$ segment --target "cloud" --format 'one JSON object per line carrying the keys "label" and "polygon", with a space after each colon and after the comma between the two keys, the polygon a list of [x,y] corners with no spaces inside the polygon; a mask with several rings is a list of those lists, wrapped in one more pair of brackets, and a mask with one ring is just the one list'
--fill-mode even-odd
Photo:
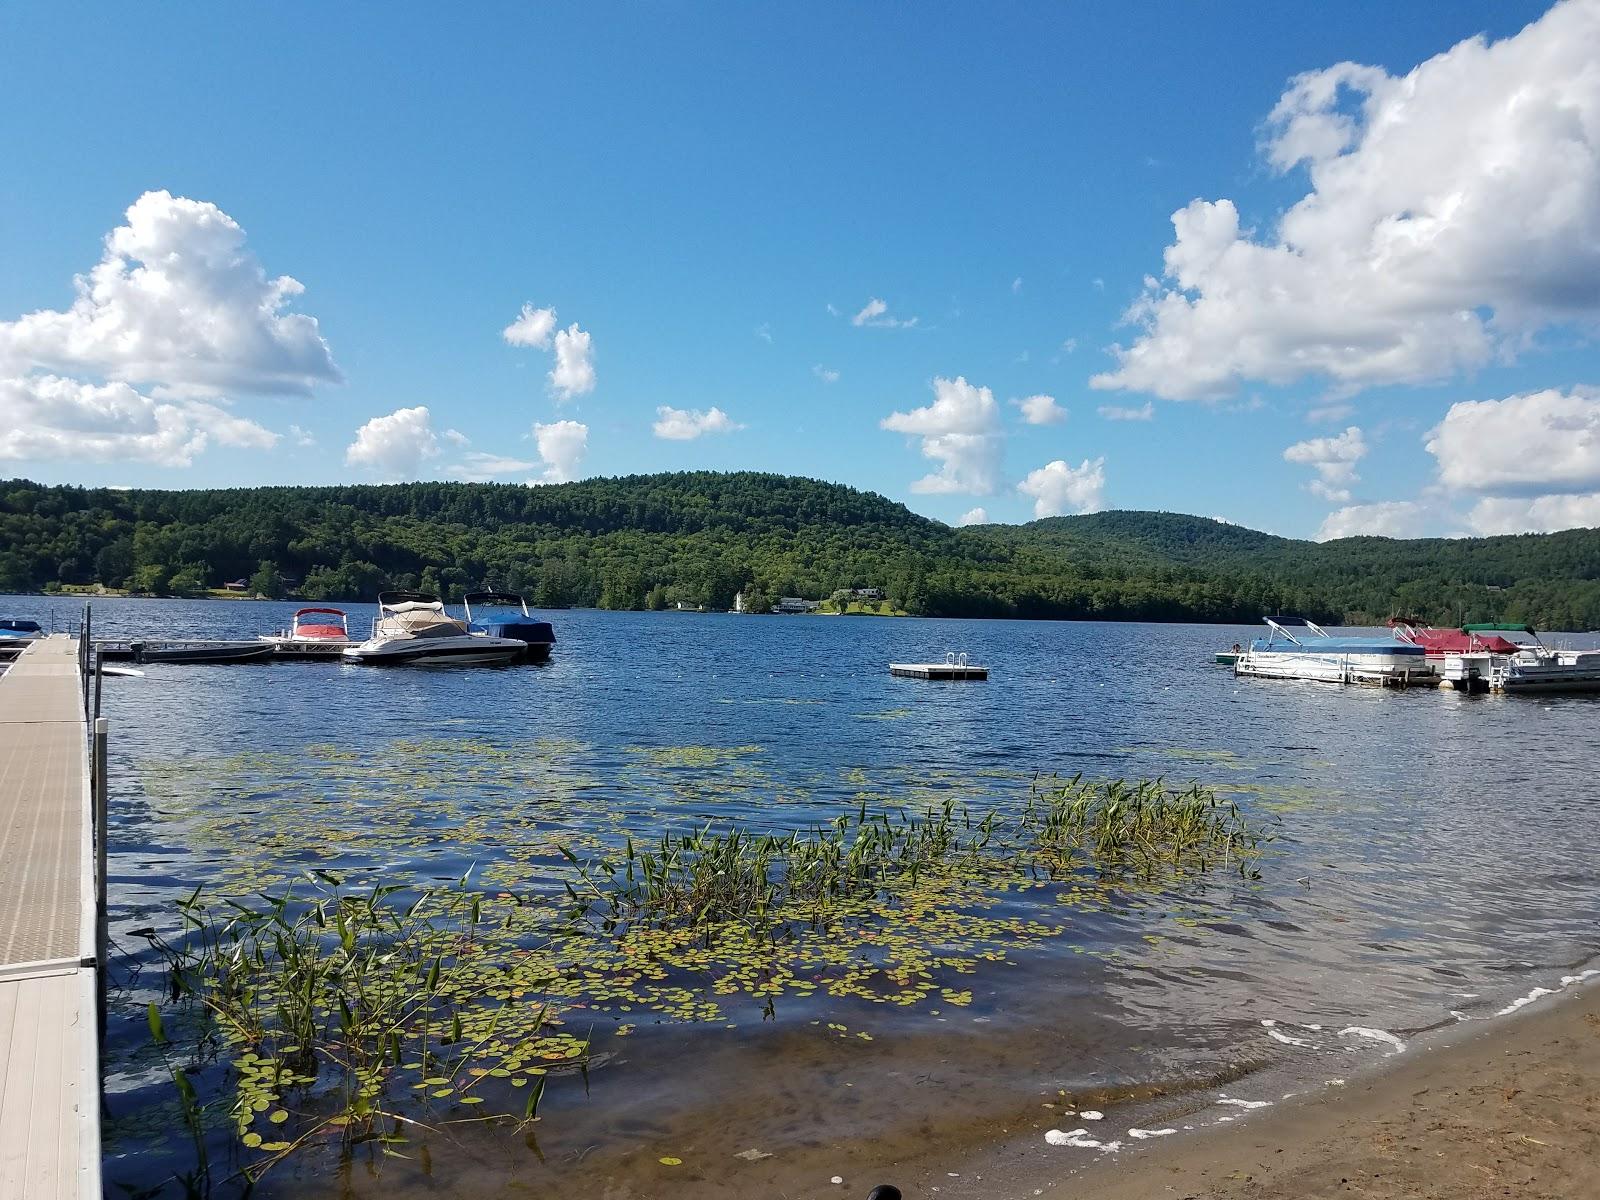
{"label": "cloud", "polygon": [[880,422],[881,428],[920,437],[922,456],[941,464],[939,471],[911,483],[910,490],[916,493],[959,493],[993,495],[1000,487],[1001,439],[999,433],[999,410],[990,389],[969,384],[962,376],[955,379],[937,378],[932,383],[936,398],[931,405],[906,412],[894,412]]}
{"label": "cloud", "polygon": [[1010,288],[1013,294],[1020,294],[1023,289],[1023,280],[1020,276],[1014,278],[1011,283]]}
{"label": "cloud", "polygon": [[880,298],[874,297],[851,318],[851,324],[857,327],[910,328],[917,325],[919,318],[915,316],[908,318],[900,319],[889,315],[887,303]]}
{"label": "cloud", "polygon": [[1098,414],[1104,419],[1114,421],[1142,421],[1147,422],[1153,420],[1154,412],[1152,402],[1148,401],[1140,407],[1128,407],[1113,405],[1103,405],[1098,407]]}
{"label": "cloud", "polygon": [[1347,502],[1351,497],[1348,485],[1360,480],[1355,465],[1369,452],[1360,427],[1350,426],[1340,435],[1310,439],[1293,444],[1283,451],[1284,461],[1313,467],[1319,476],[1309,484],[1309,491],[1328,500],[1340,503]]}
{"label": "cloud", "polygon": [[1475,533],[1489,535],[1555,531],[1570,528],[1600,526],[1600,493],[1587,494],[1547,495],[1528,498],[1518,497],[1487,497],[1478,501],[1468,514],[1468,523]]}
{"label": "cloud", "polygon": [[245,243],[245,230],[215,205],[156,191],[145,193],[126,210],[126,222],[106,236],[102,259],[87,275],[75,278],[76,299],[65,311],[41,310],[0,325],[0,370],[20,374],[36,369],[92,375],[111,380],[154,385],[162,395],[215,396],[227,391],[306,393],[316,384],[341,380],[314,317],[283,311],[304,287],[288,275],[270,278]]}
{"label": "cloud", "polygon": [[316,438],[311,432],[296,424],[291,424],[288,431],[296,446],[302,448],[309,448],[316,446]]}
{"label": "cloud", "polygon": [[460,431],[453,428],[449,428],[444,430],[441,436],[450,443],[459,447],[465,447],[471,444],[469,437]]}
{"label": "cloud", "polygon": [[1176,400],[1226,395],[1247,379],[1282,385],[1307,376],[1326,377],[1342,390],[1444,379],[1523,350],[1539,329],[1567,324],[1592,328],[1600,314],[1600,71],[1600,4],[1580,0],[1558,5],[1514,36],[1494,43],[1471,37],[1398,78],[1374,67],[1343,63],[1293,79],[1264,126],[1263,156],[1279,172],[1307,166],[1310,188],[1265,235],[1243,227],[1233,202],[1197,200],[1173,215],[1175,240],[1165,249],[1164,281],[1150,280],[1126,316],[1141,332],[1132,347],[1114,347],[1118,366],[1092,380],[1095,387],[1140,390]]}
{"label": "cloud", "polygon": [[1425,526],[1432,511],[1429,505],[1417,501],[1387,501],[1342,507],[1325,518],[1316,536],[1319,542],[1354,536],[1378,536],[1394,538],[1414,538],[1423,536]]}
{"label": "cloud", "polygon": [[567,328],[556,332],[554,336],[555,363],[548,377],[551,390],[558,402],[563,402],[595,390],[596,375],[592,359],[591,335],[574,323]]}
{"label": "cloud", "polygon": [[1038,394],[1011,402],[1021,409],[1025,423],[1032,425],[1043,425],[1060,424],[1069,418],[1069,411],[1059,406],[1053,397],[1045,394]]}
{"label": "cloud", "polygon": [[101,462],[131,461],[185,468],[212,443],[238,448],[271,449],[279,436],[250,421],[233,415],[221,406],[200,400],[152,398],[121,381],[97,385],[47,374],[0,379],[0,424],[9,432],[0,442],[0,460],[83,460]]}
{"label": "cloud", "polygon": [[430,411],[425,405],[397,410],[385,416],[374,417],[361,426],[345,454],[346,464],[373,468],[392,478],[411,479],[418,477],[423,461],[439,454],[438,440],[431,428]]}
{"label": "cloud", "polygon": [[587,452],[588,426],[572,420],[563,420],[552,423],[536,423],[532,430],[544,468],[541,482],[552,483],[569,482],[577,478],[578,469]]}
{"label": "cloud", "polygon": [[770,323],[763,323],[755,328],[753,332],[756,337],[771,345],[773,338],[770,327]]}
{"label": "cloud", "polygon": [[962,527],[985,524],[989,523],[989,517],[985,508],[980,506],[971,509],[961,515],[957,521],[957,525]]}
{"label": "cloud", "polygon": [[826,384],[832,384],[838,382],[841,376],[838,370],[818,364],[813,366],[812,373]]}
{"label": "cloud", "polygon": [[531,303],[524,303],[518,317],[502,331],[503,341],[513,346],[548,349],[556,323],[557,315],[553,307],[537,308]]}
{"label": "cloud", "polygon": [[740,424],[733,422],[725,412],[714,406],[707,410],[690,410],[676,409],[669,406],[661,406],[656,409],[658,417],[652,428],[656,437],[668,440],[693,440],[707,434],[732,432],[745,428]]}
{"label": "cloud", "polygon": [[1086,459],[1076,468],[1069,467],[1065,461],[1057,460],[1031,472],[1018,487],[1017,491],[1034,498],[1034,517],[1041,518],[1056,516],[1067,512],[1086,513],[1099,511],[1104,508],[1104,457],[1091,460]]}
{"label": "cloud", "polygon": [[1078,342],[1076,338],[1068,337],[1061,343],[1060,350],[1069,355],[1075,352],[1078,347]]}
{"label": "cloud", "polygon": [[444,474],[470,482],[485,482],[502,476],[516,474],[532,470],[538,467],[538,463],[482,452],[469,452],[463,456],[462,460],[448,468]]}
{"label": "cloud", "polygon": [[1600,490],[1600,389],[1577,387],[1567,394],[1553,389],[1496,400],[1460,402],[1452,405],[1441,422],[1425,436],[1426,449],[1437,459],[1440,482],[1450,489],[1488,494],[1570,494]]}

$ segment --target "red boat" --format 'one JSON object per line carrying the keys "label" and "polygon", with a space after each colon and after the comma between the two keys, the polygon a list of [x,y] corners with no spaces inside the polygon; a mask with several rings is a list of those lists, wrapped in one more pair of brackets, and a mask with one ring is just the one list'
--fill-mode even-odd
{"label": "red boat", "polygon": [[[1393,618],[1388,623],[1395,636],[1401,640],[1423,647],[1427,659],[1441,659],[1448,654],[1487,652],[1502,654],[1514,654],[1522,647],[1502,637],[1486,631],[1480,632],[1470,627],[1464,628],[1437,629],[1406,618]],[[1531,627],[1527,632],[1533,634]]]}
{"label": "red boat", "polygon": [[349,637],[346,614],[337,608],[302,608],[294,614],[291,629],[272,635],[261,635],[260,641],[271,643],[277,655],[285,657],[338,659],[345,648],[355,644]]}

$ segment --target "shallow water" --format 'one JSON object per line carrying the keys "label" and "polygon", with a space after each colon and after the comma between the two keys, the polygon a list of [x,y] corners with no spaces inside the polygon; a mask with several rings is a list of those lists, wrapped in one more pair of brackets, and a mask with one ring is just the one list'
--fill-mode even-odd
{"label": "shallow water", "polygon": [[[1016,809],[1037,772],[1200,780],[1234,796],[1251,817],[1282,821],[1254,882],[1227,875],[1070,903],[1056,887],[1005,893],[982,920],[1039,923],[1062,932],[1019,941],[991,928],[934,931],[963,969],[934,968],[928,994],[905,1006],[852,994],[721,995],[693,1021],[640,1006],[591,1005],[595,1062],[587,1079],[554,1076],[532,1136],[489,1123],[437,1126],[400,1159],[301,1155],[266,1176],[262,1195],[690,1195],[774,1187],[786,1164],[827,1192],[825,1163],[860,1164],[985,1146],[1058,1111],[1117,1108],[1161,1091],[1251,1098],[1253,1081],[1341,1077],[1390,1053],[1417,1033],[1466,1016],[1489,1015],[1600,951],[1600,871],[1590,764],[1599,700],[1400,693],[1236,679],[1210,655],[1250,632],[1226,627],[709,616],[554,612],[559,645],[550,665],[501,669],[371,669],[324,663],[147,667],[147,677],[104,682],[113,743],[112,932],[120,952],[108,1068],[108,1181],[152,1187],[183,1167],[187,1149],[142,1013],[161,981],[134,928],[173,926],[172,900],[199,885],[249,891],[315,866],[425,880],[472,875],[487,887],[536,888],[551,846],[728,820],[758,829],[803,828],[866,802],[889,808],[955,797],[975,809]],[[97,634],[244,637],[286,623],[293,604],[97,600]],[[960,649],[993,669],[987,685],[892,680],[886,662],[939,656]],[[17,597],[7,613],[72,620],[78,604]],[[988,935],[1007,947],[1002,962],[974,956]]]}

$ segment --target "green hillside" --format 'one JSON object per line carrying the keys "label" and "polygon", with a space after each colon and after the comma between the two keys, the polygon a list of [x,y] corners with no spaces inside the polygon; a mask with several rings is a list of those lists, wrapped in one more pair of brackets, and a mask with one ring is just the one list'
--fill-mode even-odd
{"label": "green hillside", "polygon": [[20,591],[93,583],[163,594],[189,594],[230,579],[256,578],[268,592],[287,586],[309,599],[369,600],[385,586],[417,586],[453,595],[486,582],[523,591],[540,606],[659,607],[677,602],[726,609],[736,592],[823,597],[844,587],[884,586],[894,607],[925,615],[1228,621],[1254,621],[1268,611],[1298,612],[1325,620],[1377,621],[1402,610],[1431,620],[1516,619],[1556,628],[1600,627],[1600,530],[1482,539],[1396,541],[1366,537],[1316,545],[1179,513],[1119,512],[956,530],[875,494],[803,478],[767,474],[693,472],[597,479],[556,486],[430,483],[371,486],[119,491],[44,486],[18,479],[0,485],[0,590]]}

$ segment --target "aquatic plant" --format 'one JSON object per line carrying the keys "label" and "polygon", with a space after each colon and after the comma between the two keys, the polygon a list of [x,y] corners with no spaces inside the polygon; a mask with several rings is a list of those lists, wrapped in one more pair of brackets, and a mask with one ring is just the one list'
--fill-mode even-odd
{"label": "aquatic plant", "polygon": [[1204,872],[1214,868],[1235,869],[1247,878],[1260,878],[1251,865],[1270,834],[1250,824],[1234,800],[1221,799],[1213,789],[1193,782],[1183,789],[1168,788],[1162,779],[1088,781],[1080,774],[1063,781],[1055,777],[1037,782],[1020,820],[1043,860],[1051,866],[1071,868],[1083,855],[1102,871],[1130,871],[1147,876],[1163,870]]}
{"label": "aquatic plant", "polygon": [[[244,1148],[262,1152],[244,1171],[252,1182],[281,1157],[316,1137],[377,1143],[386,1150],[405,1141],[404,1127],[422,1124],[383,1100],[402,1082],[427,1100],[469,1106],[485,1102],[473,1089],[487,1077],[505,1081],[512,1089],[527,1089],[518,1120],[535,1120],[546,1073],[557,1066],[583,1070],[589,1042],[555,1030],[558,1018],[509,981],[509,970],[485,966],[478,952],[486,921],[484,897],[461,889],[412,892],[396,884],[353,893],[331,872],[309,873],[309,894],[260,895],[256,907],[226,898],[213,905],[197,890],[178,904],[185,932],[175,943],[148,934],[167,962],[170,993],[177,1000],[192,999],[203,1008],[232,1065],[236,1083],[228,1115]],[[188,1118],[195,1110],[195,1092],[181,1071],[173,1072]],[[151,1033],[162,1041],[159,1012],[151,1005]],[[292,1109],[302,1117],[287,1137]]]}

